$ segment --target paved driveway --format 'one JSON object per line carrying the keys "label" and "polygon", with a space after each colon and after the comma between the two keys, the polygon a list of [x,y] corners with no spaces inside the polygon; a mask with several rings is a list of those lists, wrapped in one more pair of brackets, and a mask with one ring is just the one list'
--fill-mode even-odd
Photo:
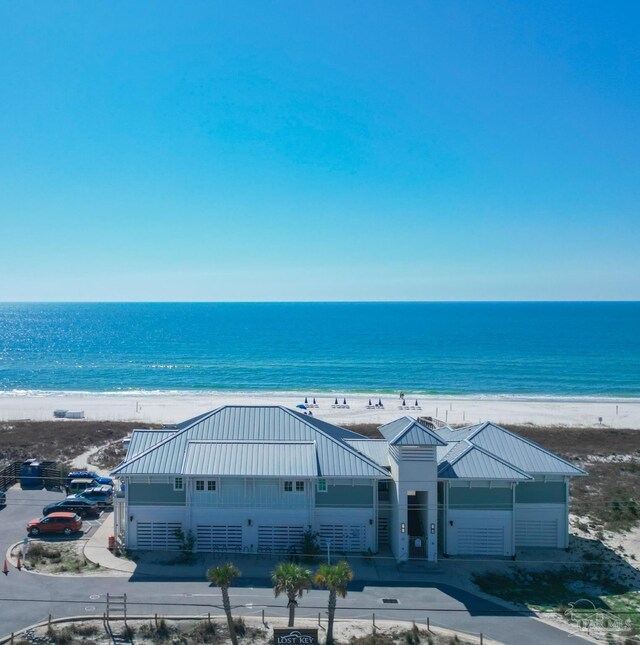
{"label": "paved driveway", "polygon": [[[154,579],[130,580],[123,578],[41,576],[11,569],[8,576],[0,576],[0,636],[52,615],[102,614],[107,593],[116,594],[127,593],[131,613],[199,614],[220,613],[221,599],[219,591],[204,582]],[[486,636],[509,644],[528,645],[585,644],[585,640],[574,637],[530,617],[505,614],[502,607],[455,588],[434,583],[423,586],[363,586],[339,602],[338,618],[370,618],[375,611],[377,619],[390,619],[426,621],[427,615],[434,624],[469,632],[483,632]],[[11,544],[24,538],[26,521],[38,515],[46,503],[61,498],[62,494],[45,491],[23,491],[12,489],[8,494],[8,504],[0,513],[0,546],[4,551]],[[281,599],[275,599],[267,581],[243,578],[242,585],[231,590],[232,601],[244,615],[259,615],[264,607],[268,615],[286,616],[287,611]],[[298,616],[316,616],[326,610],[327,593],[315,589],[301,600]],[[395,598],[399,603],[391,605],[382,603],[382,598]]]}

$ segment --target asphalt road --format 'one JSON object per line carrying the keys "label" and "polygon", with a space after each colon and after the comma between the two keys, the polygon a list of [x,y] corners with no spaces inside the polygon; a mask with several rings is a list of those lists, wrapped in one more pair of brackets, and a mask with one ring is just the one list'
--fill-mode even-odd
{"label": "asphalt road", "polygon": [[[219,591],[204,582],[149,579],[143,580],[120,578],[71,576],[57,577],[20,572],[12,568],[8,576],[0,575],[0,635],[4,635],[44,619],[50,614],[54,616],[79,615],[103,615],[107,594],[119,595],[127,593],[129,613],[192,614],[221,614],[221,597]],[[506,614],[500,606],[453,587],[430,583],[423,586],[362,586],[339,601],[337,619],[358,618],[370,619],[374,611],[378,619],[426,621],[428,616],[433,624],[467,632],[478,633],[510,645],[536,645],[585,644],[589,642],[543,623],[529,616]],[[4,553],[9,546],[23,538],[27,521],[40,515],[44,504],[63,497],[60,492],[10,490],[8,494],[8,504],[0,513],[0,547]],[[263,608],[268,616],[286,616],[287,610],[281,598],[275,599],[267,580],[254,580],[244,577],[241,586],[234,587],[231,592],[232,601],[243,615],[260,615]],[[327,592],[313,590],[300,601],[298,616],[315,616],[326,611]],[[396,598],[398,604],[383,604],[382,598]]]}

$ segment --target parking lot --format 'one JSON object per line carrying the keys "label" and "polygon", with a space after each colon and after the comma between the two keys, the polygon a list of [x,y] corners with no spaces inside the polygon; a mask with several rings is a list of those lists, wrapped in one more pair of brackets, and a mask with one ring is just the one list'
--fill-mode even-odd
{"label": "parking lot", "polygon": [[[65,499],[66,493],[60,490],[32,489],[21,489],[20,484],[16,485],[6,491],[6,506],[0,509],[0,546],[5,550],[11,545],[28,537],[26,529],[27,523],[31,520],[42,517],[42,508],[51,503]],[[101,511],[99,515],[93,518],[87,518],[83,520],[81,532],[68,537],[61,535],[42,535],[29,540],[56,541],[87,540],[104,521],[106,517],[111,511],[107,511]]]}

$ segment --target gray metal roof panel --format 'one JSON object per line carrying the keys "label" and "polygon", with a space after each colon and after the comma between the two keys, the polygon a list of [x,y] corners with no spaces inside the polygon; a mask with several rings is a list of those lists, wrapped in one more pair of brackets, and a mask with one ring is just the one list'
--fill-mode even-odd
{"label": "gray metal roof panel", "polygon": [[389,467],[389,450],[387,441],[380,439],[362,439],[348,439],[345,441],[357,450],[371,459],[382,467]]}
{"label": "gray metal roof panel", "polygon": [[130,459],[134,456],[140,454],[177,431],[174,429],[136,429],[133,430],[127,450],[126,459]]}
{"label": "gray metal roof panel", "polygon": [[438,477],[444,479],[461,479],[502,480],[513,481],[532,480],[530,476],[500,459],[465,441],[457,444],[448,454],[438,468]]}
{"label": "gray metal roof panel", "polygon": [[473,432],[480,427],[480,424],[461,428],[453,428],[446,426],[435,429],[434,432],[442,439],[447,442],[455,441],[456,442],[464,440]]}
{"label": "gray metal roof panel", "polygon": [[538,445],[503,428],[488,422],[475,427],[474,431],[469,436],[468,441],[497,456],[520,470],[533,474],[547,474],[573,476],[584,475],[584,471]]}
{"label": "gray metal roof panel", "polygon": [[187,447],[182,472],[186,475],[221,476],[252,476],[317,477],[318,473],[315,442],[212,441],[189,441]]}

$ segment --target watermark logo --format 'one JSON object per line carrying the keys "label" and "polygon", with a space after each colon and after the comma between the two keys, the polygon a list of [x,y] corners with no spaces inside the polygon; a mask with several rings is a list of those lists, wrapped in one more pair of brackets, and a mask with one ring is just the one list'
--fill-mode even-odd
{"label": "watermark logo", "polygon": [[568,608],[563,615],[566,619],[577,627],[577,631],[587,633],[593,636],[603,636],[606,634],[612,634],[631,633],[633,625],[629,618],[622,617],[595,605],[591,600],[585,599],[580,599],[568,604]]}

